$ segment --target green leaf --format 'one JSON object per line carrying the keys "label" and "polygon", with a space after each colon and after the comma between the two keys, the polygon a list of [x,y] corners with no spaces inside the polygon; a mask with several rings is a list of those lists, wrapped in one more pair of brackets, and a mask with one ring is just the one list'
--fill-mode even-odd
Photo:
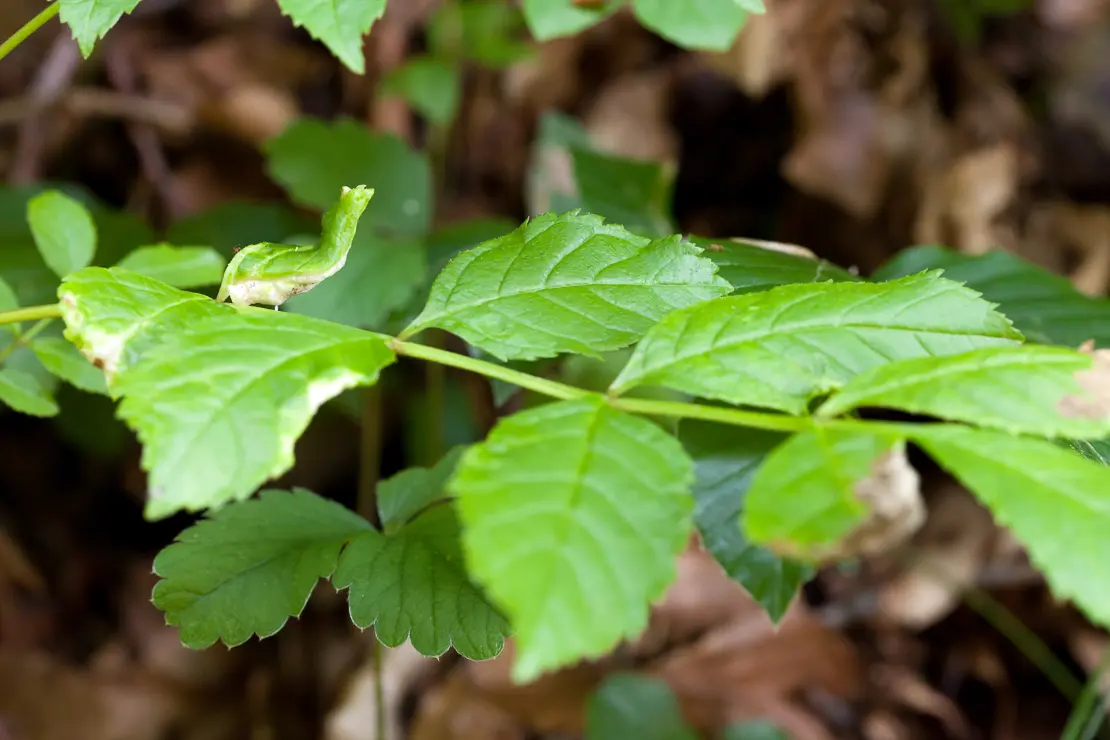
{"label": "green leaf", "polygon": [[1091,620],[1103,626],[1110,625],[1110,589],[1098,565],[1110,559],[1110,541],[1105,534],[1110,526],[1110,505],[1106,496],[1110,488],[1110,468],[1045,441],[950,425],[920,425],[913,439],[968,488],[991,510],[998,523],[1007,528],[1025,545],[1032,562],[1043,573],[1056,595],[1072,600]]}
{"label": "green leaf", "polygon": [[606,678],[590,698],[587,706],[586,733],[587,740],[625,740],[632,738],[639,740],[697,740],[698,736],[687,724],[676,699],[666,682],[658,678],[631,674],[613,674]]}
{"label": "green leaf", "polygon": [[352,183],[388,183],[388,187],[381,188],[366,211],[366,218],[378,232],[398,236],[422,236],[428,229],[432,212],[431,172],[426,156],[414,151],[394,135],[373,132],[353,120],[345,119],[330,123],[310,118],[302,118],[292,123],[277,137],[265,143],[269,175],[299,204],[323,210],[331,206],[342,187]]}
{"label": "green leaf", "polygon": [[1069,446],[1084,457],[1102,465],[1110,466],[1110,439],[1105,439],[1101,440],[1077,440],[1069,442]]}
{"label": "green leaf", "polygon": [[92,262],[96,249],[97,237],[96,228],[90,213],[80,202],[58,191],[49,190],[34,197],[27,204],[27,217],[36,244],[46,264],[60,277],[87,266]]}
{"label": "green leaf", "polygon": [[690,528],[692,464],[676,440],[648,420],[620,413],[595,397],[543,405],[501,419],[485,441],[467,450],[448,489],[457,496],[470,572],[506,612],[516,632],[517,650],[513,678],[524,683],[545,671],[604,654],[620,640],[637,636],[647,625],[650,603],[659,597],[675,577],[675,559],[686,543]]}
{"label": "green leaf", "polygon": [[432,468],[415,467],[407,469],[380,483],[377,490],[378,508],[384,534],[390,535],[402,527],[413,517],[428,506],[444,497],[447,482],[454,472],[465,447],[454,447]]}
{"label": "green leaf", "polygon": [[377,638],[385,645],[394,647],[409,639],[416,650],[425,656],[439,656],[453,645],[462,656],[474,660],[490,659],[500,653],[509,630],[509,624],[468,578],[459,541],[459,525],[453,505],[441,505],[428,510],[390,535],[369,531],[356,536],[343,554],[333,579],[336,589],[349,588],[350,618],[361,628],[374,627]]}
{"label": "green leaf", "polygon": [[780,621],[798,590],[814,573],[809,565],[781,557],[748,541],[740,527],[747,495],[756,471],[770,452],[786,439],[785,434],[748,429],[740,430],[718,424],[685,420],[679,424],[679,437],[685,449],[694,461],[696,478],[693,490],[695,501],[694,517],[704,545],[731,578],[739,583],[764,609],[774,622]]}
{"label": "green leaf", "polygon": [[523,15],[534,38],[539,41],[546,41],[559,37],[574,35],[594,25],[610,15],[619,7],[619,3],[612,0],[606,0],[598,7],[582,7],[574,4],[573,0],[523,0]]}
{"label": "green leaf", "polygon": [[586,210],[638,233],[656,237],[668,235],[676,230],[670,217],[674,173],[672,167],[666,167],[658,162],[637,160],[609,155],[574,146],[571,150],[575,179],[582,204]]}
{"label": "green leaf", "polygon": [[230,298],[232,303],[241,306],[260,304],[279,306],[293,296],[310,291],[321,282],[342,269],[353,243],[359,221],[375,191],[360,185],[353,188],[343,186],[338,199],[322,217],[322,235],[318,245],[259,243],[250,245],[238,251],[227,266],[217,296],[219,302]]}
{"label": "green leaf", "polygon": [[205,246],[176,246],[163,244],[142,247],[126,255],[116,266],[162,281],[174,287],[185,289],[216,284],[220,284],[227,262],[214,248]]}
{"label": "green leaf", "polygon": [[928,269],[943,268],[945,278],[964,283],[983,294],[984,298],[998,304],[1000,309],[1031,342],[1077,347],[1087,340],[1094,340],[1098,346],[1110,346],[1110,300],[1092,298],[1080,293],[1067,278],[1050,272],[1008,252],[994,251],[978,256],[970,256],[937,246],[922,246],[903,251],[876,272],[875,280],[888,280]]}
{"label": "green leaf", "polygon": [[498,0],[461,0],[457,2],[441,3],[427,25],[428,45],[436,56],[449,59],[464,58],[494,69],[506,67],[531,55],[531,47],[522,39],[518,39],[524,30],[522,14],[515,5]]}
{"label": "green leaf", "polygon": [[642,24],[664,38],[683,48],[716,51],[725,51],[730,48],[747,19],[750,3],[736,0],[632,0],[633,11]]}
{"label": "green leaf", "polygon": [[728,725],[725,729],[722,736],[722,740],[790,740],[788,736],[772,722],[761,720]]}
{"label": "green leaf", "polygon": [[406,304],[426,280],[426,259],[424,247],[418,240],[386,238],[375,234],[371,229],[363,228],[355,234],[354,243],[343,269],[309,292],[294,296],[283,308],[289,311],[359,327],[380,328],[390,312]]}
{"label": "green leaf", "polygon": [[[211,245],[227,258],[234,256],[233,248],[263,241],[276,242],[284,241],[292,234],[315,231],[319,223],[315,218],[310,219],[280,204],[243,201],[232,201],[215,206],[199,213],[174,222],[166,232],[165,240],[170,243]],[[332,200],[338,188],[331,193]]]}
{"label": "green leaf", "polygon": [[302,489],[292,491],[264,490],[259,498],[221,509],[181,533],[175,542],[160,552],[154,562],[154,572],[161,577],[153,592],[154,605],[165,612],[167,624],[180,627],[180,640],[191,648],[202,649],[220,640],[233,648],[256,634],[263,638],[278,633],[290,616],[298,618],[320,578],[327,578],[335,568],[341,548],[351,538],[371,528],[365,520],[336,503]]}
{"label": "green leaf", "polygon": [[1110,405],[1101,408],[1095,394],[1102,376],[1110,376],[1110,369],[1095,369],[1092,355],[1064,348],[1030,345],[986,348],[955,356],[917,358],[877,367],[856,377],[819,409],[820,416],[835,416],[860,407],[885,407],[1019,433],[1044,436],[1095,439],[1110,436]]}
{"label": "green leaf", "polygon": [[417,56],[408,59],[403,65],[394,69],[382,80],[380,91],[382,95],[397,95],[404,99],[413,109],[436,125],[447,126],[453,119],[459,104],[461,85],[459,70],[445,61],[428,56]]}
{"label": "green leaf", "polygon": [[634,235],[595,216],[572,212],[562,215],[546,214],[532,219],[511,234],[484,243],[454,258],[434,282],[427,306],[403,334],[410,335],[432,326],[447,330],[501,359],[532,359],[573,352],[590,355],[627,346],[640,338],[654,323],[673,310],[723,295],[731,288],[715,274],[716,268],[699,250],[676,237],[654,241]]}
{"label": "green leaf", "polygon": [[719,266],[719,275],[730,282],[736,293],[756,292],[784,285],[833,281],[860,281],[860,278],[827,261],[789,252],[783,245],[755,240],[718,240],[701,237],[690,237],[690,241],[707,250],[705,254]]}
{"label": "green leaf", "polygon": [[[0,311],[10,311],[19,307],[19,301],[10,285],[0,277]],[[12,329],[11,325],[5,325],[5,328]]]}
{"label": "green leaf", "polygon": [[108,394],[104,372],[91,363],[72,343],[59,337],[39,337],[32,342],[31,348],[43,366],[56,376],[76,387],[91,393]]}
{"label": "green leaf", "polygon": [[247,497],[268,480],[291,468],[295,443],[321,404],[351,387],[374,384],[381,369],[396,360],[384,337],[313,319],[262,309],[200,319],[166,337],[119,377],[118,391],[124,396],[118,415],[135,430],[144,446],[141,466],[149,473],[148,518],[160,518],[180,510],[195,511]]}
{"label": "green leaf", "polygon": [[91,267],[72,273],[64,279],[57,293],[66,327],[65,336],[95,365],[104,371],[109,389],[113,389],[117,376],[135,363],[143,352],[166,336],[172,336],[206,317],[234,311],[230,307],[198,294],[186,292],[126,269]]}
{"label": "green leaf", "polygon": [[753,477],[745,502],[743,531],[750,540],[807,560],[823,560],[831,556],[853,554],[859,549],[869,549],[873,540],[886,534],[885,525],[897,531],[900,526],[912,531],[920,525],[924,510],[917,510],[912,518],[899,521],[907,509],[897,505],[918,495],[916,474],[904,459],[904,440],[887,432],[845,431],[819,428],[794,435],[772,451]]}
{"label": "green leaf", "polygon": [[384,14],[387,0],[278,0],[278,5],[284,15],[289,16],[295,26],[302,27],[315,39],[321,42],[349,69],[357,75],[365,74],[365,60],[363,52],[363,38],[369,31],[374,22]]}
{"label": "green leaf", "polygon": [[47,417],[56,415],[59,409],[50,392],[37,381],[34,376],[22,370],[12,367],[2,367],[0,371],[0,401],[17,411],[40,417]]}
{"label": "green leaf", "polygon": [[835,389],[857,375],[879,365],[910,358],[958,354],[975,348],[1015,344],[1022,338],[1009,321],[973,291],[929,272],[882,284],[858,283],[823,283],[785,286],[758,293],[717,299],[670,314],[646,335],[610,390],[619,393],[639,385],[654,384],[736,404],[749,404],[801,414],[813,397]]}
{"label": "green leaf", "polygon": [[77,42],[83,56],[87,59],[91,54],[97,41],[103,38],[106,34],[120,19],[123,15],[131,13],[138,4],[140,0],[58,0],[60,21],[70,27],[73,37]]}

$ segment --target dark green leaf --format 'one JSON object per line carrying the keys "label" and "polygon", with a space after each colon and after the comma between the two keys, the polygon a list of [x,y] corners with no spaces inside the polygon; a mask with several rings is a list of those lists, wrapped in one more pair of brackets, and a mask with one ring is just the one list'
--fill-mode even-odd
{"label": "dark green leaf", "polygon": [[662,679],[632,674],[615,674],[608,677],[590,698],[587,708],[586,740],[697,740],[698,736],[686,723],[674,694]]}

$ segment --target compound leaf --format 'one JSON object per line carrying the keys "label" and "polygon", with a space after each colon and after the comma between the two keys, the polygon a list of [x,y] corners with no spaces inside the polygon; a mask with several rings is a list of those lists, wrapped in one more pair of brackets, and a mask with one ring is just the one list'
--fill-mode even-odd
{"label": "compound leaf", "polygon": [[227,262],[214,248],[205,246],[175,246],[168,244],[159,244],[139,248],[126,255],[116,266],[150,277],[177,288],[185,289],[217,284],[221,281]]}
{"label": "compound leaf", "polygon": [[327,578],[335,568],[342,547],[349,539],[371,529],[368,522],[340,505],[302,489],[292,491],[264,490],[259,498],[221,509],[181,533],[175,542],[160,552],[154,562],[154,572],[162,578],[153,589],[153,602],[166,613],[166,623],[180,627],[180,638],[188,647],[202,649],[220,640],[229,646],[237,646],[256,634],[265,638],[278,632],[290,617],[299,616],[320,578]]}
{"label": "compound leaf", "polygon": [[748,404],[802,414],[811,398],[836,388],[862,372],[896,360],[957,354],[981,347],[1015,344],[1022,338],[1009,321],[973,291],[930,272],[883,284],[843,282],[785,286],[758,293],[716,299],[671,314],[649,331],[610,390],[620,393],[638,385],[659,385],[736,404]]}
{"label": "compound leaf", "polygon": [[267,167],[271,177],[287,191],[292,199],[302,205],[323,211],[331,206],[342,187],[352,183],[388,183],[388,187],[381,188],[367,208],[365,218],[375,230],[388,235],[419,238],[429,229],[432,210],[431,171],[426,156],[413,150],[395,135],[370,131],[363,125],[349,119],[328,122],[311,118],[303,118],[293,122],[278,136],[266,142]]}
{"label": "compound leaf", "polygon": [[500,653],[510,626],[467,575],[459,539],[460,531],[454,506],[445,504],[433,507],[390,534],[370,531],[357,535],[343,554],[332,581],[337,589],[349,588],[350,613],[354,623],[363,629],[373,625],[377,638],[387,646],[396,646],[409,639],[416,650],[427,656],[439,656],[453,645],[462,656],[475,660],[489,659]]}
{"label": "compound leaf", "polygon": [[753,7],[751,2],[734,0],[632,0],[633,11],[642,24],[664,38],[684,48],[717,51],[726,51],[731,47]]}
{"label": "compound leaf", "polygon": [[[922,510],[917,510],[912,521],[896,521],[906,508],[895,505],[918,496],[916,473],[905,462],[903,440],[888,433],[844,431],[819,428],[794,435],[772,451],[753,477],[746,499],[743,520],[744,533],[751,540],[804,559],[821,560],[831,556],[855,554],[858,544],[867,538],[866,547],[890,532],[912,530],[921,523]],[[870,530],[861,527],[869,516],[874,516]]]}
{"label": "compound leaf", "polygon": [[118,415],[134,429],[143,445],[142,466],[149,474],[148,518],[160,518],[180,510],[195,511],[247,497],[262,484],[292,467],[294,444],[320,405],[347,389],[376,382],[380,370],[396,359],[385,337],[305,317],[260,309],[202,318],[166,337],[118,379],[118,392],[124,397]]}
{"label": "compound leaf", "polygon": [[1079,439],[1099,439],[1110,436],[1110,404],[1100,403],[1083,383],[1094,384],[1110,382],[1110,369],[1092,370],[1094,359],[1090,354],[1059,347],[1028,345],[1024,346],[984,348],[956,356],[915,358],[877,367],[856,377],[820,408],[819,415],[834,416],[864,406],[890,408],[1019,433]]}
{"label": "compound leaf", "polygon": [[726,294],[731,288],[717,275],[714,263],[700,255],[700,250],[676,237],[654,241],[635,236],[621,227],[603,223],[599,217],[574,211],[561,215],[545,214],[529,221],[511,234],[484,243],[455,257],[435,280],[426,308],[403,333],[408,336],[428,327],[445,328],[500,359],[535,359],[570,352],[592,355],[624,347],[636,341],[656,322],[670,311]]}
{"label": "compound leaf", "polygon": [[104,372],[91,363],[72,343],[59,337],[41,337],[34,340],[30,346],[36,357],[49,372],[76,387],[87,392],[107,395],[108,393]]}
{"label": "compound leaf", "polygon": [[780,621],[800,587],[813,575],[810,565],[782,557],[748,541],[740,525],[747,495],[756,471],[770,452],[786,439],[785,434],[747,429],[740,430],[717,424],[684,420],[679,427],[679,438],[694,462],[696,478],[693,489],[695,504],[694,518],[704,545],[731,578],[745,588],[775,622]]}
{"label": "compound leaf", "polygon": [[636,636],[646,626],[650,603],[660,596],[675,576],[675,558],[685,545],[690,530],[692,464],[676,440],[650,421],[618,412],[596,397],[543,405],[502,419],[484,442],[467,449],[448,488],[458,499],[469,571],[509,617],[516,633],[517,651],[513,674],[517,681],[528,681],[546,670],[605,653],[622,639]]}
{"label": "compound leaf", "polygon": [[350,70],[360,76],[365,73],[365,60],[363,52],[363,38],[370,30],[373,23],[383,15],[387,0],[278,0],[278,4],[284,14],[290,17],[295,26],[302,27],[314,38],[325,44],[334,55]]}
{"label": "compound leaf", "polygon": [[58,0],[60,20],[70,27],[73,37],[77,42],[83,57],[88,58],[91,54],[97,41],[102,38],[120,19],[125,14],[131,13],[141,0]]}
{"label": "compound leaf", "polygon": [[79,201],[59,191],[47,190],[31,198],[27,205],[27,217],[35,243],[46,265],[60,277],[87,266],[91,263],[96,251],[97,235],[96,226],[88,209]]}
{"label": "compound leaf", "polygon": [[1095,564],[1110,560],[1110,541],[1106,536],[1110,522],[1110,468],[1047,441],[952,425],[921,425],[914,435],[915,441],[968,488],[990,509],[999,523],[1009,529],[1025,545],[1033,563],[1043,573],[1056,594],[1072,600],[1092,621],[1104,626],[1110,625],[1110,591]]}
{"label": "compound leaf", "polygon": [[0,401],[19,412],[41,417],[57,416],[59,410],[58,406],[48,389],[43,386],[28,372],[12,367],[2,367],[0,371]]}
{"label": "compound leaf", "polygon": [[94,364],[104,371],[109,389],[113,389],[117,376],[133,364],[144,351],[165,336],[171,336],[206,317],[235,311],[230,307],[216,302],[202,295],[186,292],[126,269],[89,267],[68,275],[58,290],[62,315],[66,325],[65,336]]}

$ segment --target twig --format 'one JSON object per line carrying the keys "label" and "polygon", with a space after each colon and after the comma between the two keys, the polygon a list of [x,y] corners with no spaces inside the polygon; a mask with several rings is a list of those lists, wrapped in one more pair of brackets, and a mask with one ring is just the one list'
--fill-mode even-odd
{"label": "twig", "polygon": [[62,110],[76,116],[109,118],[151,125],[172,134],[185,134],[194,126],[194,116],[190,110],[178,104],[118,92],[102,88],[86,87],[73,87],[53,99],[46,99],[30,94],[6,100],[0,101],[0,127],[20,124],[29,118]]}
{"label": "twig", "polygon": [[[78,46],[72,38],[63,33],[56,37],[43,63],[39,68],[31,85],[29,97],[42,105],[47,106],[59,97],[69,87],[79,67],[81,58]],[[41,161],[41,151],[47,129],[42,115],[33,115],[21,121],[13,161],[9,174],[9,181],[15,184],[25,184],[38,180]]]}

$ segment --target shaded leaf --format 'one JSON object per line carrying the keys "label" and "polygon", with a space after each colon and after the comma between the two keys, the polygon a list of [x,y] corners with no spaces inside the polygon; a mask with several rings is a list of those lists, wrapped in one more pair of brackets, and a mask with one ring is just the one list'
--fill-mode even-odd
{"label": "shaded leaf", "polygon": [[690,241],[706,249],[705,255],[714,261],[719,267],[718,274],[729,282],[738,294],[754,292],[785,285],[831,281],[859,281],[860,278],[825,260],[816,259],[767,246],[759,246],[759,242],[739,240],[718,240],[701,237],[690,237]]}
{"label": "shaded leaf", "polygon": [[165,243],[140,248],[127,254],[116,266],[156,279],[177,288],[185,289],[220,284],[227,262],[214,248],[205,246],[175,246]]}
{"label": "shaded leaf", "polygon": [[846,431],[818,428],[794,435],[770,453],[753,478],[745,502],[743,526],[746,536],[779,552],[810,560],[821,561],[874,553],[901,542],[924,522],[924,509],[918,488],[918,476],[905,460],[904,441],[888,432]]}
{"label": "shaded leaf", "polygon": [[739,583],[765,610],[773,621],[778,622],[801,586],[813,575],[810,565],[784,558],[748,541],[741,527],[746,497],[756,471],[771,451],[786,439],[785,434],[748,429],[739,429],[711,423],[683,420],[679,426],[679,439],[694,462],[696,479],[693,489],[695,501],[694,517],[704,545],[731,578]]}
{"label": "shaded leaf", "polygon": [[443,60],[428,56],[416,56],[410,58],[402,65],[389,72],[381,82],[380,93],[384,95],[396,95],[402,98],[417,112],[433,123],[443,127],[451,123],[458,107],[461,90],[461,82],[458,69]]}
{"label": "shaded leaf", "polygon": [[20,369],[13,367],[2,367],[0,371],[0,401],[15,410],[23,413],[41,417],[55,416],[59,409],[49,391],[36,380],[34,376]]}
{"label": "shaded leaf", "polygon": [[[1110,404],[1102,403],[1081,385],[1080,378],[1092,372],[1093,356],[1065,348],[1028,345],[1024,346],[986,348],[954,356],[917,358],[879,366],[854,378],[818,410],[820,415],[835,416],[860,407],[885,407],[1019,433],[1047,436],[1099,439],[1110,435]],[[1099,368],[1097,381],[1110,389],[1110,368]]]}
{"label": "shaded leaf", "polygon": [[713,263],[699,254],[699,250],[676,237],[655,241],[635,236],[618,226],[608,225],[596,216],[574,212],[561,215],[548,214],[532,219],[511,234],[484,243],[455,257],[435,280],[427,306],[403,334],[408,336],[431,326],[447,330],[501,359],[534,359],[571,351],[591,355],[632,344],[667,312],[725,294],[730,286],[716,275]]}
{"label": "shaded leaf", "polygon": [[490,659],[500,653],[510,626],[468,578],[459,541],[459,525],[453,505],[443,505],[432,508],[388,535],[375,531],[367,531],[354,538],[341,557],[332,582],[338,589],[349,588],[350,613],[353,621],[361,628],[374,627],[376,636],[383,644],[394,647],[409,639],[415,649],[425,656],[440,656],[452,646],[464,657],[474,660]]}
{"label": "shaded leaf", "polygon": [[1110,560],[1110,540],[1105,536],[1110,526],[1110,468],[1046,441],[951,425],[922,425],[914,432],[914,440],[970,490],[991,510],[998,523],[1008,528],[1025,546],[1031,559],[1057,595],[1071,600],[1093,621],[1102,626],[1110,625],[1110,585],[1095,565]]}
{"label": "shaded leaf", "polygon": [[385,12],[386,0],[278,0],[278,4],[284,14],[290,17],[295,25],[304,28],[314,38],[325,44],[334,55],[350,70],[359,75],[365,74],[365,60],[363,52],[363,37],[369,32],[372,25]]}
{"label": "shaded leaf", "polygon": [[60,277],[87,266],[91,263],[96,251],[97,237],[96,228],[91,215],[84,205],[78,201],[58,191],[48,190],[30,199],[27,206],[27,218],[37,247],[48,267]]}
{"label": "shaded leaf", "polygon": [[196,511],[247,497],[261,485],[292,467],[294,444],[320,405],[347,389],[376,382],[380,370],[396,359],[384,337],[313,319],[258,308],[195,320],[166,337],[119,377],[118,389],[123,398],[118,414],[136,432],[143,446],[142,468],[149,472],[148,518],[160,518],[181,510]]}
{"label": "shaded leaf", "polygon": [[388,183],[388,187],[381,188],[367,208],[365,218],[376,232],[400,236],[421,236],[428,230],[432,211],[431,174],[426,156],[411,149],[402,140],[391,134],[377,133],[350,119],[327,122],[311,118],[303,118],[293,122],[277,137],[266,142],[267,167],[271,177],[287,191],[292,199],[303,205],[323,210],[332,206],[341,188],[352,183],[365,183],[373,187],[378,183]]}
{"label": "shaded leaf", "polygon": [[634,232],[653,237],[662,237],[676,231],[670,216],[674,171],[658,162],[637,160],[605,154],[581,147],[572,147],[571,154],[579,196],[585,209]]}
{"label": "shaded leaf", "polygon": [[640,740],[697,740],[698,736],[686,723],[676,699],[666,682],[658,678],[631,674],[614,674],[607,677],[590,698],[586,711],[586,739],[591,740],[625,740],[629,738]]}
{"label": "shaded leaf", "polygon": [[903,359],[957,354],[981,347],[1015,344],[1022,338],[1006,318],[970,289],[927,273],[888,283],[823,283],[785,286],[758,293],[717,299],[671,313],[647,333],[611,389],[618,394],[638,385],[654,384],[732,403],[768,407],[798,414],[805,411],[810,400],[877,366]]}
{"label": "shaded leaf", "polygon": [[211,245],[227,258],[234,256],[233,248],[260,242],[283,242],[292,234],[305,232],[310,233],[317,228],[318,220],[304,216],[280,204],[243,201],[229,201],[179,220],[170,225],[165,236],[166,241],[178,244],[196,244]]}
{"label": "shaded leaf", "polygon": [[429,48],[438,56],[449,59],[468,59],[490,68],[504,68],[532,54],[532,49],[522,37],[524,29],[522,13],[515,5],[497,0],[466,0],[462,2],[441,3],[427,25]]}
{"label": "shaded leaf", "polygon": [[380,483],[377,492],[378,509],[384,532],[388,535],[403,526],[414,516],[432,503],[446,496],[446,483],[453,473],[465,448],[455,447],[443,456],[441,460],[432,468],[415,467],[409,468]]}
{"label": "shaded leaf", "polygon": [[167,623],[179,627],[182,643],[199,650],[221,640],[230,647],[241,644],[254,635],[267,638],[280,630],[289,618],[299,616],[320,579],[331,575],[345,541],[371,528],[365,520],[340,505],[302,489],[292,491],[264,490],[259,498],[221,509],[185,530],[154,559],[154,572],[161,577],[153,592],[154,605],[165,612]]}
{"label": "shaded leaf", "polygon": [[80,389],[91,393],[104,394],[108,393],[104,372],[91,363],[72,343],[59,337],[40,337],[31,342],[31,348],[43,366],[56,376]]}
{"label": "shaded leaf", "polygon": [[651,421],[617,412],[596,397],[547,404],[501,419],[484,442],[468,448],[448,488],[457,497],[469,570],[507,614],[516,632],[517,648],[513,677],[526,682],[544,671],[603,654],[621,640],[635,636],[646,627],[650,605],[675,578],[675,558],[685,545],[689,534],[691,463],[679,444]]}
{"label": "shaded leaf", "polygon": [[772,722],[760,720],[729,725],[725,729],[722,736],[722,740],[790,740],[788,736]]}

